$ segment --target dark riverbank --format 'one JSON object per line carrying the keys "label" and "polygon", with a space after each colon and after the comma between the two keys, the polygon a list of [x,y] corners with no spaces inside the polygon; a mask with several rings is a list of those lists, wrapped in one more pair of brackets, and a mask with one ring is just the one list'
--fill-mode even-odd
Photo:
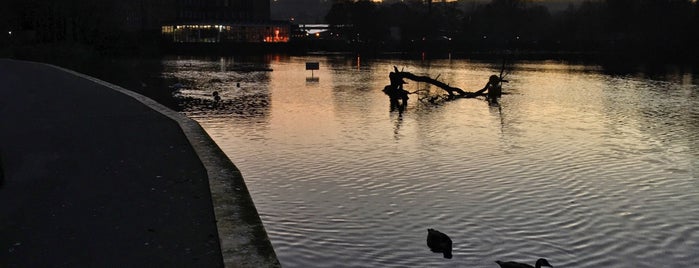
{"label": "dark riverbank", "polygon": [[52,266],[142,266],[221,267],[225,265],[244,267],[274,267],[279,265],[240,173],[197,123],[144,97],[96,79],[44,64],[0,59],[0,77],[4,82],[4,90],[0,92],[0,148],[3,179],[0,189],[0,249],[0,267]]}

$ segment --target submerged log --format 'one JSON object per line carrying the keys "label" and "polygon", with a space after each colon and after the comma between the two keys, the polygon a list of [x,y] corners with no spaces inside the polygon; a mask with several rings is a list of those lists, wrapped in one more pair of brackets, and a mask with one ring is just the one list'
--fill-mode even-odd
{"label": "submerged log", "polygon": [[396,84],[392,83],[392,84],[386,86],[383,90],[384,93],[389,96],[390,102],[391,111],[398,110],[399,112],[403,112],[407,106],[409,92],[402,88],[403,83]]}
{"label": "submerged log", "polygon": [[[405,84],[404,79],[407,79],[418,82],[423,82],[431,84],[445,91],[449,94],[449,99],[460,98],[474,98],[480,96],[485,96],[485,92],[487,89],[487,87],[482,89],[475,92],[471,92],[465,91],[459,88],[451,86],[435,79],[431,78],[427,76],[421,76],[413,74],[409,72],[399,71],[397,67],[393,66],[395,71],[389,74],[389,78],[392,84],[386,87],[392,86],[398,88],[398,84],[402,90],[402,84]],[[387,93],[392,98],[391,94]]]}

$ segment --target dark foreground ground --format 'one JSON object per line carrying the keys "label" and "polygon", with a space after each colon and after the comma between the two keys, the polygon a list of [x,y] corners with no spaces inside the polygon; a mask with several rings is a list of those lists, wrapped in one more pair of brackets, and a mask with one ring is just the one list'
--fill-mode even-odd
{"label": "dark foreground ground", "polygon": [[0,267],[220,267],[224,266],[255,267],[279,266],[276,258],[240,174],[196,123],[162,107],[143,97],[127,94],[111,85],[48,65],[0,59],[0,221]]}

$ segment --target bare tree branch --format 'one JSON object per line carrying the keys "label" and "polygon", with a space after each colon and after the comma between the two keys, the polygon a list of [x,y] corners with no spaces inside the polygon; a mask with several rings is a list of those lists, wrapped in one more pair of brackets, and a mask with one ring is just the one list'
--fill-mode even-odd
{"label": "bare tree branch", "polygon": [[450,98],[474,98],[478,96],[483,96],[486,88],[480,90],[475,92],[471,92],[465,91],[459,88],[451,86],[435,79],[433,79],[427,76],[420,76],[413,74],[409,72],[402,71],[398,71],[398,67],[394,66],[395,71],[390,73],[389,76],[392,85],[403,84],[403,79],[408,79],[413,81],[422,82],[428,83],[438,87],[444,90],[449,94]]}

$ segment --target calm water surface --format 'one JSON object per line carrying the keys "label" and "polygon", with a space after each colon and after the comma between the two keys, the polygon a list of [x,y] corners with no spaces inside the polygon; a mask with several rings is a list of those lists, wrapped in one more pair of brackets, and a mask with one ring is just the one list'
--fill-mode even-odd
{"label": "calm water surface", "polygon": [[[165,61],[164,76],[187,86],[178,92],[186,114],[199,122],[241,170],[283,267],[496,267],[495,260],[515,260],[533,263],[538,257],[545,257],[556,267],[699,267],[699,77],[686,70],[674,70],[659,76],[605,74],[601,67],[551,62],[518,63],[512,66],[500,107],[489,107],[483,99],[462,99],[434,106],[420,103],[414,94],[405,113],[390,112],[388,98],[381,92],[394,65],[414,73],[436,77],[448,84],[473,92],[483,86],[489,75],[499,72],[499,64],[456,60],[410,61],[323,57],[270,57],[263,61],[239,61],[233,58],[211,59],[172,58]],[[447,233],[454,240],[453,260],[430,252],[425,242],[428,227]],[[321,69],[312,74],[319,80],[310,82],[311,72],[304,69],[307,61],[319,61]],[[429,87],[423,83],[410,82],[405,88],[411,91]],[[213,106],[211,92],[219,91],[223,104]]]}

